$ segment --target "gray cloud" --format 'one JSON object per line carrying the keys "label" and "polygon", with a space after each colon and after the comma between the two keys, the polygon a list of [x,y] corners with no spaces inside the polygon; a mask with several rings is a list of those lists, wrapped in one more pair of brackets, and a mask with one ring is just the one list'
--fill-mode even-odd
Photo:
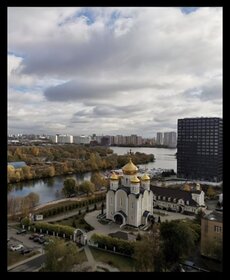
{"label": "gray cloud", "polygon": [[214,80],[209,83],[202,85],[199,87],[192,88],[188,89],[183,93],[185,97],[190,98],[197,98],[204,101],[210,100],[214,100],[221,99],[222,97],[222,85],[221,81],[216,81]]}
{"label": "gray cloud", "polygon": [[116,81],[118,82],[110,81],[106,81],[88,80],[81,79],[77,80],[73,80],[66,83],[62,84],[52,87],[47,88],[44,93],[47,100],[54,101],[62,101],[60,102],[72,100],[104,99],[110,99],[116,97],[116,98],[124,92],[129,91],[134,91],[140,89],[144,90],[147,88],[154,88],[158,89],[166,87],[166,84],[162,84],[149,82],[144,82],[132,81],[134,82],[126,81]]}
{"label": "gray cloud", "polygon": [[139,133],[151,136],[158,130],[176,128],[178,118],[189,116],[222,116],[222,8],[201,8],[189,14],[183,14],[179,8],[127,8],[118,7],[112,8],[57,8],[18,8],[10,7],[8,14],[8,49],[10,53],[8,61],[8,106],[9,128],[15,131],[24,127],[28,132],[38,130],[47,133],[97,134],[117,134]]}

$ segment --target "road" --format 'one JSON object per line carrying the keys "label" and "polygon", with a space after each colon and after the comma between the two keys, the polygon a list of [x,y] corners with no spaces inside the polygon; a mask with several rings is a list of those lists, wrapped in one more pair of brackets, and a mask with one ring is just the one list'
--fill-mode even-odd
{"label": "road", "polygon": [[31,260],[15,267],[13,269],[7,270],[10,272],[31,272],[36,271],[41,267],[44,262],[45,258],[45,256],[44,254],[39,256],[38,257]]}

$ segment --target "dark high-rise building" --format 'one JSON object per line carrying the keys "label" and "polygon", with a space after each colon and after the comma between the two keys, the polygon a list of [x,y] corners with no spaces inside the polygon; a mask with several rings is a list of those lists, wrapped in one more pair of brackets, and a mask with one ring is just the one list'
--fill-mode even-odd
{"label": "dark high-rise building", "polygon": [[217,182],[222,181],[223,171],[223,120],[220,118],[210,118],[203,117],[199,118],[187,118],[178,120],[178,128],[177,151],[177,177],[181,178],[194,179]]}

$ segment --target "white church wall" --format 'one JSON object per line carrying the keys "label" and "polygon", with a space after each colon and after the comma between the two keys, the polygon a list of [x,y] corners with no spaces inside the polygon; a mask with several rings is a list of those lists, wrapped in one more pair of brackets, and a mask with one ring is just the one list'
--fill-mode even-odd
{"label": "white church wall", "polygon": [[116,212],[121,210],[125,213],[127,214],[128,205],[126,204],[128,203],[127,200],[127,194],[124,190],[120,189],[116,192],[115,196],[116,194]]}
{"label": "white church wall", "polygon": [[131,194],[129,194],[128,199],[128,217],[127,224],[129,224],[135,226],[136,222],[137,209],[136,200],[136,199],[135,195]]}
{"label": "white church wall", "polygon": [[115,195],[113,191],[108,191],[106,197],[106,205],[107,209],[106,210],[106,218],[109,219],[113,219],[113,216],[115,212]]}

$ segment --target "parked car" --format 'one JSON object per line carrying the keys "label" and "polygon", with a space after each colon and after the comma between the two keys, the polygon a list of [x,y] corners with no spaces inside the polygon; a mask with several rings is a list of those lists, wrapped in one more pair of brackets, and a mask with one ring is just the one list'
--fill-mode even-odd
{"label": "parked car", "polygon": [[39,237],[39,234],[37,233],[32,234],[29,238],[29,239],[33,240],[35,237]]}
{"label": "parked car", "polygon": [[42,237],[43,238],[39,238],[38,242],[41,244],[44,244],[46,240],[46,239]]}
{"label": "parked car", "polygon": [[20,229],[22,230],[19,230],[15,233],[17,234],[21,234],[26,233],[26,230],[24,229]]}
{"label": "parked car", "polygon": [[10,247],[11,251],[18,251],[24,248],[25,247],[21,244],[17,244],[19,245],[13,245]]}
{"label": "parked car", "polygon": [[26,248],[24,249],[23,249],[19,252],[24,255],[25,254],[29,253],[33,250],[31,249]]}

